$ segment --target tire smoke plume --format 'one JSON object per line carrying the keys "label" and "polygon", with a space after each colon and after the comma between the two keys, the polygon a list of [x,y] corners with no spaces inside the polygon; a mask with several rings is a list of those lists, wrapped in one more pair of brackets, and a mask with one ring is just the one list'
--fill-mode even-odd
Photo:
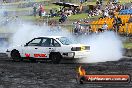
{"label": "tire smoke plume", "polygon": [[[14,31],[12,38],[11,36],[10,41],[9,47],[10,46],[24,45],[25,44],[33,38],[41,36],[64,36],[72,38],[80,43],[87,44],[85,45],[90,45],[91,48],[90,53],[91,51],[90,55],[87,56],[87,58],[83,59],[80,60],[79,63],[92,63],[99,62],[112,61],[119,60],[122,56],[122,43],[119,37],[113,32],[106,32],[98,34],[94,34],[90,36],[81,36],[76,37],[74,36],[70,33],[64,29],[62,28],[57,27],[55,28],[54,29],[44,25],[42,26],[36,25],[29,23],[23,22],[23,24],[19,25],[17,25],[17,29],[15,33]],[[13,28],[12,29],[16,26],[12,24],[12,25],[9,26]]]}
{"label": "tire smoke plume", "polygon": [[91,36],[87,37],[82,37],[82,39],[80,39],[82,43],[89,45],[90,45],[91,49],[91,52],[90,56],[89,56],[86,58],[79,61],[85,63],[94,62],[92,63],[99,62],[113,61],[120,60],[118,59],[122,58],[123,50],[122,51],[123,46],[121,41],[118,35],[117,36],[114,32],[110,32],[110,31],[108,32],[101,33],[99,34],[95,34]]}

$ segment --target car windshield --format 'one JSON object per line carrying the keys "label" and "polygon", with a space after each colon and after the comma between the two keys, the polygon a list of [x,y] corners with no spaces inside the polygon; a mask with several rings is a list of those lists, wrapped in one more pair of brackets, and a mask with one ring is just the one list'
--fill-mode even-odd
{"label": "car windshield", "polygon": [[74,43],[75,42],[66,37],[59,37],[61,38],[56,38],[64,45],[69,45]]}

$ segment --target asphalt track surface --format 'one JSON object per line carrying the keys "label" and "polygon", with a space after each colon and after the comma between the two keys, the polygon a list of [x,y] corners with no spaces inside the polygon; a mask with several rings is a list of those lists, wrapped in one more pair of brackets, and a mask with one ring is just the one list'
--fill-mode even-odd
{"label": "asphalt track surface", "polygon": [[49,62],[44,61],[40,62],[31,62],[27,61],[19,62],[14,62],[10,59],[8,58],[4,55],[0,55],[0,88],[132,88],[132,82],[128,83],[115,83],[111,84],[107,83],[103,83],[97,84],[99,83],[85,84],[78,84],[76,80],[77,70],[77,69],[80,65],[87,70],[87,74],[128,74],[132,75],[132,58],[124,58],[118,61],[112,61],[100,63],[94,63],[86,64],[80,63],[82,64],[72,63],[66,63],[62,62],[61,64],[53,64]]}

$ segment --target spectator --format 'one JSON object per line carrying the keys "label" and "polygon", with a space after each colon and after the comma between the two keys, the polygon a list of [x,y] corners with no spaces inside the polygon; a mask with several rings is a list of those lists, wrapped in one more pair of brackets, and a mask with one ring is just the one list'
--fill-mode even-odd
{"label": "spectator", "polygon": [[50,12],[50,16],[53,17],[57,16],[57,10],[53,11],[51,8]]}
{"label": "spectator", "polygon": [[80,23],[78,20],[77,22],[73,23],[75,24],[74,33],[77,34],[79,33],[81,28]]}
{"label": "spectator", "polygon": [[79,10],[80,14],[81,13],[83,9],[82,3],[79,7],[80,12]]}
{"label": "spectator", "polygon": [[33,15],[36,16],[37,12],[37,8],[34,4],[33,11]]}
{"label": "spectator", "polygon": [[113,23],[113,27],[115,31],[117,30],[118,32],[120,25],[121,27],[122,22],[121,18],[117,17],[117,19],[115,16]]}
{"label": "spectator", "polygon": [[102,0],[99,0],[99,2],[102,6],[103,1],[102,3]]}
{"label": "spectator", "polygon": [[40,5],[39,8],[39,13],[40,19],[42,16],[43,11],[44,13],[44,9],[42,5]]}
{"label": "spectator", "polygon": [[114,0],[114,3],[118,3],[118,0]]}
{"label": "spectator", "polygon": [[68,11],[68,9],[64,12],[68,15],[66,16],[71,16],[73,14],[72,10],[69,9]]}
{"label": "spectator", "polygon": [[132,21],[132,14],[131,14],[129,19],[128,22],[129,23],[131,23]]}
{"label": "spectator", "polygon": [[99,5],[101,3],[97,0],[96,3],[96,5]]}
{"label": "spectator", "polygon": [[103,22],[105,23],[101,26],[103,27],[98,29],[99,32],[103,32],[108,29],[108,26],[106,22]]}
{"label": "spectator", "polygon": [[59,18],[59,23],[62,23],[66,21],[67,17],[65,13],[62,13],[60,20]]}
{"label": "spectator", "polygon": [[117,24],[120,25],[122,24],[122,21],[120,17],[118,17],[117,20]]}
{"label": "spectator", "polygon": [[109,16],[108,11],[109,10],[104,10],[106,11],[102,10],[102,14],[103,16],[102,17],[104,18]]}

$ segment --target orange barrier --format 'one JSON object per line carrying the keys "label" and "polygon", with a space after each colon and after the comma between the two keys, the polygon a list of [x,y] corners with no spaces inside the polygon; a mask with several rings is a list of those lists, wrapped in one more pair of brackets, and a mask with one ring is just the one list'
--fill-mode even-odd
{"label": "orange barrier", "polygon": [[[108,17],[104,18],[100,18],[99,20],[93,21],[89,24],[92,24],[91,27],[95,33],[95,30],[96,32],[98,28],[101,28],[104,23],[105,22],[106,22],[108,26],[108,30],[113,29],[113,24],[114,18],[111,18]],[[127,33],[132,34],[132,23],[127,24],[129,23],[127,23],[130,17],[130,15],[116,15],[116,17],[120,17],[122,21],[123,26],[120,26],[119,31],[119,33]]]}

